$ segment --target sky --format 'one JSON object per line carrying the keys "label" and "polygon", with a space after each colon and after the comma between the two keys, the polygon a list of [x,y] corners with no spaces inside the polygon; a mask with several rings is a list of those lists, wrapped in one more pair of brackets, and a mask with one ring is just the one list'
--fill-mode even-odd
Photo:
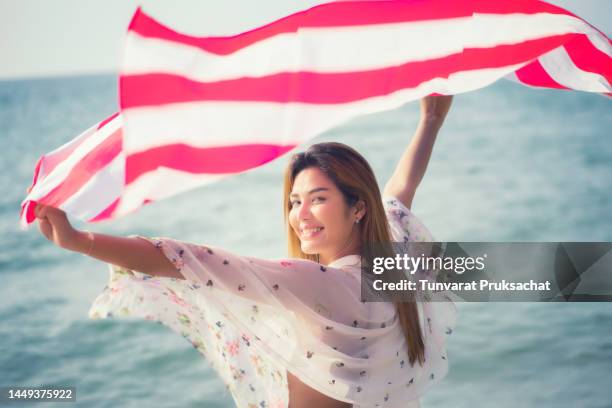
{"label": "sky", "polygon": [[[189,0],[50,0],[0,0],[0,79],[107,73],[116,73],[118,69],[125,31],[132,15],[139,4],[155,18],[178,31],[194,35],[232,35],[257,27],[287,15],[329,1],[325,0],[225,0],[221,1]],[[548,0],[575,13],[608,34],[612,33],[612,0]]]}

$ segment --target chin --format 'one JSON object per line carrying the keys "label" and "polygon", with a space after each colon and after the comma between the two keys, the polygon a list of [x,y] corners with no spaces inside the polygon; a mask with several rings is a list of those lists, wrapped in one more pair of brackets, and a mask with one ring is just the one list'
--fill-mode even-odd
{"label": "chin", "polygon": [[303,253],[311,255],[315,255],[315,254],[319,253],[319,251],[310,247],[311,246],[306,246],[308,247],[302,247],[301,249]]}
{"label": "chin", "polygon": [[310,244],[311,243],[305,243],[307,244],[302,243],[301,245],[301,249],[303,253],[307,254],[314,255],[318,254],[320,251],[318,247]]}

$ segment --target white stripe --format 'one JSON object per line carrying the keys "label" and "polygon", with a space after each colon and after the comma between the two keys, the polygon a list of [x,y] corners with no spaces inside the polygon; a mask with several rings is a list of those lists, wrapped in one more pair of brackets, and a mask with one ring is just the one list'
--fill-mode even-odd
{"label": "white stripe", "polygon": [[99,171],[77,192],[62,204],[60,208],[68,213],[77,217],[83,220],[87,220],[96,216],[110,205],[120,196],[124,185],[125,157],[123,154],[119,154],[114,160],[105,167]]}
{"label": "white stripe", "polygon": [[125,187],[122,194],[120,202],[113,217],[113,219],[131,212],[139,208],[143,203],[145,199],[156,201],[194,188],[220,180],[234,174],[193,174],[176,170],[164,168],[160,168],[143,175],[133,182]]}
{"label": "white stripe", "polygon": [[122,123],[121,115],[117,117],[107,124],[101,129],[95,132],[91,137],[86,140],[69,156],[60,164],[45,178],[43,182],[37,183],[33,188],[31,192],[26,198],[26,200],[37,200],[43,197],[56,187],[63,183],[66,178],[72,170],[81,160],[85,156],[90,152],[95,149],[116,131],[121,127]]}
{"label": "white stripe", "polygon": [[[212,147],[238,145],[256,142],[262,143],[278,144],[302,139],[298,136],[306,131],[289,128],[286,118],[295,116],[301,123],[303,115],[310,116],[308,107],[303,108],[295,104],[284,104],[260,102],[230,102],[206,101],[149,107],[133,108],[124,110],[126,135],[131,136],[124,139],[124,148],[129,154],[144,150],[150,147],[178,143],[188,144],[195,147]],[[323,108],[312,106],[312,110],[324,111]],[[328,108],[330,113],[337,112],[335,108]],[[299,134],[292,134],[291,130],[297,130]]]}
{"label": "white stripe", "polygon": [[475,70],[454,73],[448,79],[438,78],[423,83],[415,88],[400,90],[391,94],[348,103],[333,105],[320,105],[300,103],[224,102],[194,102],[154,107],[131,108],[123,111],[125,124],[124,147],[127,155],[155,147],[175,143],[182,143],[197,147],[229,146],[257,142],[265,142],[277,144],[299,144],[330,128],[358,115],[377,112],[396,108],[407,102],[416,100],[432,92],[451,94],[466,92],[486,86],[523,65],[519,64],[502,68]]}
{"label": "white stripe", "polygon": [[518,14],[501,15],[485,14],[470,17],[416,22],[329,28],[302,28],[296,33],[284,33],[261,41],[228,55],[222,56],[204,51],[196,47],[159,39],[144,38],[133,32],[128,33],[124,63],[121,70],[122,75],[164,73],[179,75],[195,81],[208,82],[245,77],[257,77],[283,72],[307,71],[332,73],[383,68],[414,61],[422,61],[461,52],[464,47],[491,47],[502,44],[513,44],[554,35],[576,32],[595,33],[593,29],[581,20],[570,16],[541,13],[532,15]]}
{"label": "white stripe", "polygon": [[553,79],[558,83],[568,88],[590,92],[612,92],[610,85],[604,77],[598,74],[584,71],[575,66],[564,47],[558,47],[558,48],[540,57],[539,60],[542,66],[549,75]]}

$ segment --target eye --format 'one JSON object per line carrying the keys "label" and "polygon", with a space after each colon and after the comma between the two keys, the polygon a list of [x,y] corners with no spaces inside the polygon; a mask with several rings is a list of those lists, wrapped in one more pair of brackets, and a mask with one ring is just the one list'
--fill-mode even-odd
{"label": "eye", "polygon": [[[313,202],[320,201],[318,202],[323,202],[325,201],[325,197],[319,196],[316,197],[312,199]],[[301,202],[298,200],[292,200],[294,201],[290,201],[290,208],[294,208],[296,204],[298,204]]]}

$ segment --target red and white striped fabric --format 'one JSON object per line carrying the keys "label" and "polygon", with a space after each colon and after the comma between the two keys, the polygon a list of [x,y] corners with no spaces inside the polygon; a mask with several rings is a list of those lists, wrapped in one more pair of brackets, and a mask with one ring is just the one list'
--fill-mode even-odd
{"label": "red and white striped fabric", "polygon": [[36,202],[60,208],[72,215],[83,220],[94,221],[108,218],[113,214],[123,188],[125,177],[125,155],[122,150],[123,133],[121,116],[117,113],[87,130],[66,144],[40,158],[35,168],[33,181],[28,195],[21,205],[21,223],[24,228],[35,220],[34,209]]}
{"label": "red and white striped fabric", "polygon": [[347,1],[323,4],[235,36],[202,38],[179,34],[137,9],[129,28],[120,80],[121,115],[84,133],[69,144],[41,158],[32,191],[23,203],[22,222],[25,226],[33,220],[29,202],[36,201],[56,206],[82,219],[92,221],[119,217],[145,204],[267,163],[324,131],[359,115],[392,109],[432,93],[455,94],[480,89],[503,77],[528,86],[577,90],[612,95],[612,45],[608,37],[577,16],[557,6],[535,0],[500,2],[477,0],[446,0],[413,1]]}

